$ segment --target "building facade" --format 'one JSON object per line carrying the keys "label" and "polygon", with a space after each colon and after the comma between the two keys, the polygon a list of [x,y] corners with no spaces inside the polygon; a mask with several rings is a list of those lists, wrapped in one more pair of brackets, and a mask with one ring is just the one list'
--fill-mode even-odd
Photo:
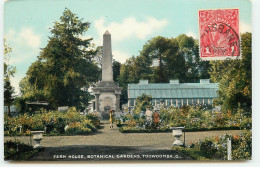
{"label": "building facade", "polygon": [[134,107],[136,104],[136,99],[143,94],[152,96],[152,106],[156,106],[160,104],[163,104],[167,106],[173,106],[180,107],[186,105],[194,105],[199,104],[208,105],[212,105],[213,99],[217,97],[218,85],[217,83],[210,83],[209,79],[201,79],[199,83],[179,83],[179,80],[171,80],[170,83],[149,83],[148,80],[142,80],[137,84],[128,84],[128,107]]}

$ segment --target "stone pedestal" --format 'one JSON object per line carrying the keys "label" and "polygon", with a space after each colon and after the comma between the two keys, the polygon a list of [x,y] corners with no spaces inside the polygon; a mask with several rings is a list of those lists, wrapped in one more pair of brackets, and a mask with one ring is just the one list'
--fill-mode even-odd
{"label": "stone pedestal", "polygon": [[104,109],[111,109],[116,111],[120,111],[120,95],[122,90],[123,89],[119,87],[118,83],[114,82],[98,82],[97,84],[96,82],[96,87],[93,88],[93,89],[95,96],[95,110],[98,112],[102,112],[107,111]]}
{"label": "stone pedestal", "polygon": [[171,128],[173,133],[172,133],[175,138],[175,141],[173,142],[173,146],[180,146],[184,144],[180,141],[180,137],[182,136],[182,131],[184,127],[173,127]]}
{"label": "stone pedestal", "polygon": [[40,142],[43,138],[43,136],[42,136],[44,132],[45,131],[34,131],[30,132],[32,133],[34,141],[36,142],[36,146],[35,144],[33,148],[42,148],[42,145],[41,147]]}

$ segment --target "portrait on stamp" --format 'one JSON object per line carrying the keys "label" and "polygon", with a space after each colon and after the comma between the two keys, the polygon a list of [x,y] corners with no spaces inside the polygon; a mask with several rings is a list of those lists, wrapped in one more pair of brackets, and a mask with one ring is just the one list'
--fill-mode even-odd
{"label": "portrait on stamp", "polygon": [[200,39],[199,37],[200,45],[200,57],[205,60],[212,60],[221,59],[223,60],[227,58],[230,59],[236,59],[240,58],[240,47],[239,24],[239,9],[218,9],[214,10],[199,10],[199,31]]}

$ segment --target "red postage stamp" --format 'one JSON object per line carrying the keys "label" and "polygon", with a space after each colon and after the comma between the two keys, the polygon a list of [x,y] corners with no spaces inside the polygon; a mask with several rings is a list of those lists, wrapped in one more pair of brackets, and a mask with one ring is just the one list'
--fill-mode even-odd
{"label": "red postage stamp", "polygon": [[199,19],[200,51],[200,56],[202,60],[219,60],[232,59],[236,59],[240,58],[240,48],[239,25],[239,9],[218,9],[216,10],[199,10]]}

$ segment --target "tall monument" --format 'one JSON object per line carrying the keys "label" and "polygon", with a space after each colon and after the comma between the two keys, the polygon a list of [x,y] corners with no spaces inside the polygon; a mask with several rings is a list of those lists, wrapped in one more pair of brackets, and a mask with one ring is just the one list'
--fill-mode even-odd
{"label": "tall monument", "polygon": [[113,81],[112,59],[112,57],[111,34],[107,31],[106,31],[103,36],[103,41],[102,62],[102,80],[101,82],[97,82],[95,88],[94,86],[93,91],[95,95],[95,111],[96,111],[100,113],[104,115],[102,116],[108,116],[109,110],[121,111],[120,110],[120,97],[122,89],[122,88],[119,87],[119,84]]}

